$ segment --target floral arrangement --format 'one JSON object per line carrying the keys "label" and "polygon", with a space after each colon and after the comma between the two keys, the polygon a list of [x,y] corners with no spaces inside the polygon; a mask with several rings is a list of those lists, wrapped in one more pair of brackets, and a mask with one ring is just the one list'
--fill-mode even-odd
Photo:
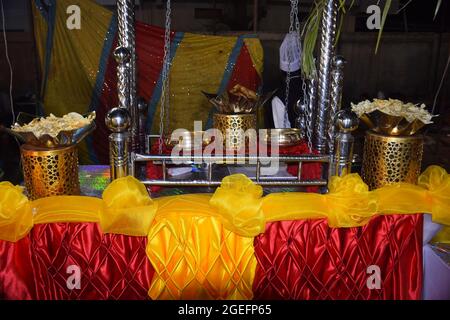
{"label": "floral arrangement", "polygon": [[360,117],[364,114],[368,114],[376,110],[378,110],[386,114],[394,116],[404,117],[408,122],[412,122],[417,119],[425,124],[433,123],[431,118],[435,117],[427,111],[425,104],[421,104],[405,103],[400,100],[394,99],[383,100],[379,99],[374,99],[373,102],[366,100],[356,104],[351,103],[352,111],[356,113]]}
{"label": "floral arrangement", "polygon": [[389,100],[374,99],[372,102],[368,100],[363,101],[357,104],[351,104],[351,108],[366,125],[375,132],[391,135],[412,135],[419,131],[425,125],[433,123],[432,118],[436,116],[429,113],[424,104],[405,103],[397,99],[387,99]]}

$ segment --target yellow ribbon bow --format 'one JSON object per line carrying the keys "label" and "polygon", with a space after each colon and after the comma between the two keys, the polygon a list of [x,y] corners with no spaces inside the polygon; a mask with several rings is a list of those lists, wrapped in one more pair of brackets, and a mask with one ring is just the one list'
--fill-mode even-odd
{"label": "yellow ribbon bow", "polygon": [[265,217],[262,208],[262,203],[261,199],[263,192],[262,187],[253,183],[248,177],[242,174],[236,174],[225,177],[222,181],[221,185],[214,193],[210,200],[210,205],[216,209],[225,228],[242,236],[249,237],[253,237],[265,231]]}

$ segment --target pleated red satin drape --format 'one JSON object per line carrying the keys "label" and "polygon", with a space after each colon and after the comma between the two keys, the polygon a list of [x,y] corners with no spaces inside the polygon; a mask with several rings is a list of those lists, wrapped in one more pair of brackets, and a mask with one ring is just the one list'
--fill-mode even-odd
{"label": "pleated red satin drape", "polygon": [[[329,228],[325,220],[282,221],[267,225],[266,232],[254,240],[255,252],[258,262],[253,288],[255,299],[420,299],[422,286],[422,215],[396,215],[375,217],[364,227],[340,229]],[[378,266],[380,270],[381,285],[380,289],[368,289],[367,280],[372,273],[367,273],[367,268],[372,265]]]}
{"label": "pleated red satin drape", "polygon": [[[103,234],[96,223],[54,223],[35,226],[27,237],[15,243],[0,241],[0,298],[7,299],[138,299],[148,299],[148,290],[154,271],[146,255],[145,250],[147,241],[146,237],[135,237],[120,235]],[[79,266],[81,273],[81,282],[80,289],[69,290],[66,281],[73,273],[67,272],[67,268],[72,265]]]}

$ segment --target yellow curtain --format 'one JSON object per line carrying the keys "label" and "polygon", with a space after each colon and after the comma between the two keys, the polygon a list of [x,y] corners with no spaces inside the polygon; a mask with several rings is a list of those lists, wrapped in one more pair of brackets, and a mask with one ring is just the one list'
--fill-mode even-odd
{"label": "yellow curtain", "polygon": [[[45,90],[42,94],[46,114],[52,113],[59,116],[72,112],[83,114],[88,112],[96,79],[105,38],[112,16],[112,12],[93,1],[79,0],[56,0],[52,5],[56,11],[53,18],[51,14],[46,19],[41,11],[37,8],[38,4],[32,3],[36,44],[40,63],[42,76],[47,78]],[[81,22],[80,29],[68,29],[67,24],[68,15],[67,8],[73,5],[80,7]],[[80,143],[80,161],[88,162],[89,157],[86,142]],[[53,36],[51,48],[47,47],[48,28],[50,28],[53,23]],[[46,57],[47,53],[49,57],[48,66],[46,66]]]}

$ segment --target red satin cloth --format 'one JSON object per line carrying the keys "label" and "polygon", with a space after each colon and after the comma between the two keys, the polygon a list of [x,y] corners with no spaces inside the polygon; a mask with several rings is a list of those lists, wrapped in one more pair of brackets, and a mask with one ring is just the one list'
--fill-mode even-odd
{"label": "red satin cloth", "polygon": [[[0,299],[93,299],[148,299],[148,291],[154,271],[145,253],[146,237],[134,237],[119,235],[103,234],[96,223],[54,223],[35,226],[28,236],[15,243],[0,241]],[[80,289],[69,290],[66,281],[74,272],[67,273],[67,268],[71,265],[79,266],[81,273],[81,280]]]}
{"label": "red satin cloth", "polygon": [[[258,262],[253,288],[255,299],[420,299],[422,284],[422,215],[377,216],[365,227],[345,229],[330,229],[325,220],[284,221],[268,224],[265,233],[255,239],[255,252]],[[0,241],[0,299],[148,299],[147,293],[154,271],[145,254],[146,238],[103,234],[96,223],[55,223],[35,226],[28,236],[16,243]],[[367,289],[366,282],[369,275],[365,272],[369,265],[379,265],[381,273],[381,289]],[[81,289],[68,290],[66,281],[70,275],[66,271],[69,265],[78,265],[81,271]]]}
{"label": "red satin cloth", "polygon": [[[325,220],[284,221],[268,224],[265,233],[254,240],[255,252],[258,262],[253,288],[255,299],[420,299],[422,287],[422,215],[375,216],[366,227],[343,229],[330,229]],[[366,282],[371,273],[366,273],[369,265],[377,265],[381,272],[381,288],[368,290]]]}

